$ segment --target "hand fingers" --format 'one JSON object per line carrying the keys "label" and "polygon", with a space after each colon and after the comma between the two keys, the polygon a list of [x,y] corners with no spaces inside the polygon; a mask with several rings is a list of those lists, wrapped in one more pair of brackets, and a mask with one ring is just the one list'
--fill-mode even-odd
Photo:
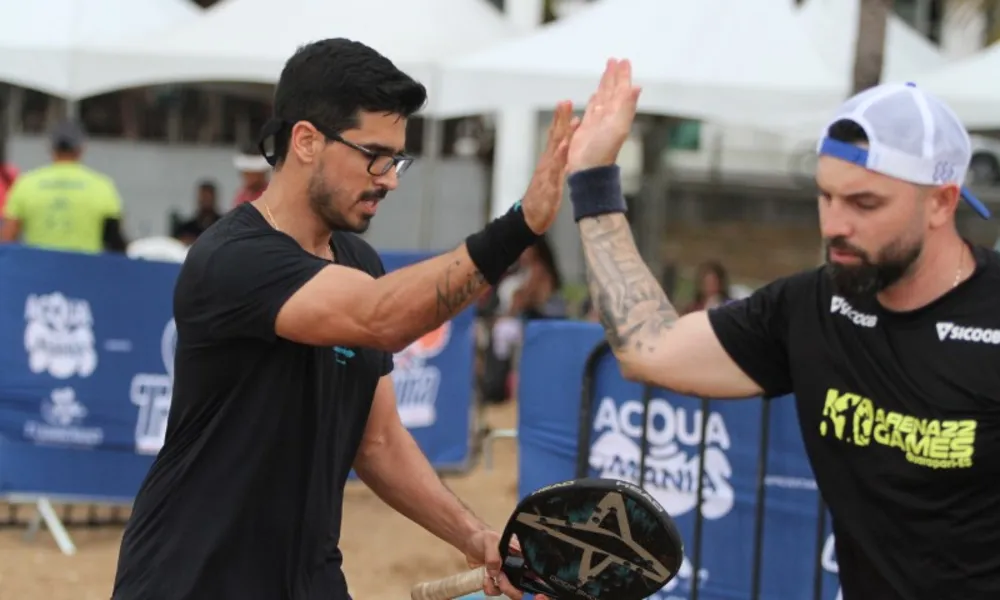
{"label": "hand fingers", "polygon": [[642,91],[640,86],[634,86],[631,90],[630,105],[630,109],[634,114],[637,110],[637,104]]}
{"label": "hand fingers", "polygon": [[618,81],[617,79],[618,89],[625,91],[631,89],[632,85],[632,69],[630,60],[627,59],[620,61],[619,66]]}
{"label": "hand fingers", "polygon": [[499,578],[495,578],[487,572],[484,576],[483,585],[483,591],[486,596],[496,596],[501,593],[501,589],[499,585]]}
{"label": "hand fingers", "polygon": [[596,93],[598,104],[606,103],[610,98],[613,91],[616,78],[617,66],[618,61],[612,58],[607,61],[605,70],[603,74]]}
{"label": "hand fingers", "polygon": [[560,102],[556,107],[549,129],[546,147],[546,153],[552,154],[558,147],[561,141],[565,139],[572,123],[572,102]]}
{"label": "hand fingers", "polygon": [[488,575],[494,577],[498,577],[500,573],[502,562],[498,547],[495,544],[487,543],[484,549],[484,564]]}
{"label": "hand fingers", "polygon": [[508,545],[511,551],[516,555],[521,555],[521,548],[519,542],[516,535],[512,535]]}
{"label": "hand fingers", "polygon": [[560,142],[565,139],[569,134],[573,118],[573,104],[569,101],[560,103],[557,107],[557,117],[556,124],[555,139]]}
{"label": "hand fingers", "polygon": [[510,583],[506,576],[502,574],[497,580],[499,591],[512,600],[519,600],[523,597],[523,593],[512,585]]}

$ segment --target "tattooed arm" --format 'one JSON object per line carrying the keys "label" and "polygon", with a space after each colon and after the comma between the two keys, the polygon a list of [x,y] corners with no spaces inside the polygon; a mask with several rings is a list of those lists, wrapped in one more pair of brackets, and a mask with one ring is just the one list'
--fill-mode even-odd
{"label": "tattooed arm", "polygon": [[638,252],[624,214],[616,213],[581,219],[579,223],[587,269],[588,288],[608,341],[626,378],[667,388],[678,392],[708,397],[730,398],[756,396],[761,388],[736,365],[721,345],[704,311],[680,317]]}
{"label": "tattooed arm", "polygon": [[462,311],[487,289],[488,284],[471,260],[464,244],[455,250],[395,271],[376,279],[359,270],[338,265],[327,265],[289,298],[278,313],[276,327],[278,336],[313,345],[350,345],[374,348],[395,352],[404,348],[422,335],[433,330]]}

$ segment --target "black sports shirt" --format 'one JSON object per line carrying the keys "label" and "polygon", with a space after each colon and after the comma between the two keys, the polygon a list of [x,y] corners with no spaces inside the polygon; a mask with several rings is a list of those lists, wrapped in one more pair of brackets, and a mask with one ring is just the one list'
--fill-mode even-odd
{"label": "black sports shirt", "polygon": [[[174,310],[178,334],[173,395],[164,445],[140,489],[122,542],[113,600],[217,600],[224,597],[245,600],[347,600],[338,547],[343,490],[365,427],[376,385],[392,368],[392,354],[360,348],[312,347],[276,337],[275,318],[285,301],[328,263],[304,251],[292,238],[273,229],[251,204],[236,208],[206,231],[191,248],[176,284]],[[375,250],[352,234],[335,233],[332,240],[336,262],[379,276],[385,271]]]}
{"label": "black sports shirt", "polygon": [[772,397],[794,392],[803,438],[820,491],[831,512],[844,600],[1000,599],[1000,258],[990,250],[975,247],[976,269],[971,277],[928,306],[909,312],[891,312],[881,307],[875,298],[851,302],[836,294],[823,268],[776,281],[744,300],[711,310],[710,320],[721,343],[736,363]]}

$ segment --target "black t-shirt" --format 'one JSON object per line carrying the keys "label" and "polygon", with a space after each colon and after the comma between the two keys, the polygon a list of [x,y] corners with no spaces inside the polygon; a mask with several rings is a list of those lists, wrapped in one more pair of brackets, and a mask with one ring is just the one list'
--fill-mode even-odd
{"label": "black t-shirt", "polygon": [[[294,292],[330,263],[305,252],[292,238],[273,229],[251,204],[234,209],[199,238],[189,251],[175,287],[174,311],[178,334],[172,400],[165,442],[139,492],[122,543],[113,598],[117,600],[143,600],[239,598],[243,600],[347,600],[338,547],[344,486],[360,443],[378,380],[392,371],[392,354],[363,348],[317,347],[294,343],[276,336],[274,323],[279,309]],[[336,262],[380,277],[385,271],[378,255],[366,242],[351,234],[337,232],[331,237]]]}
{"label": "black t-shirt", "polygon": [[904,313],[887,311],[874,299],[850,302],[834,293],[832,282],[822,268],[773,282],[746,299],[711,310],[709,318],[721,343],[736,363],[772,397],[794,393],[804,441],[820,491],[832,515],[841,584],[844,600],[925,600],[929,599],[996,600],[1000,597],[1000,307],[1000,258],[990,250],[975,247],[976,270],[970,278],[928,306]]}

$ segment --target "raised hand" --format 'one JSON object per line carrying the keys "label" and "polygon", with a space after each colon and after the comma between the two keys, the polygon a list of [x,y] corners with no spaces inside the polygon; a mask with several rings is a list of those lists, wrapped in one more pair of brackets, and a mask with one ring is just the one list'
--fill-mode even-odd
{"label": "raised hand", "polygon": [[553,223],[558,213],[562,200],[570,141],[579,122],[573,116],[573,107],[571,102],[562,102],[556,108],[548,133],[547,143],[537,165],[527,191],[522,201],[524,216],[529,227],[537,234],[544,233]]}
{"label": "raised hand", "polygon": [[621,148],[629,135],[636,113],[637,103],[641,89],[633,85],[631,65],[628,60],[609,59],[597,90],[588,103],[581,123],[573,135],[568,155],[568,171],[574,172],[590,168],[615,164]]}

